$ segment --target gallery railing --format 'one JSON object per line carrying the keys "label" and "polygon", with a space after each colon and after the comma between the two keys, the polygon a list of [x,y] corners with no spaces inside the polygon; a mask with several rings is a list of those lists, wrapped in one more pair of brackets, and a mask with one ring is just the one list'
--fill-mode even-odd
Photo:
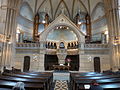
{"label": "gallery railing", "polygon": [[109,45],[107,44],[84,44],[84,49],[108,49],[109,47]]}
{"label": "gallery railing", "polygon": [[[78,49],[76,48],[83,49],[108,49],[109,48],[109,44],[79,44],[79,46],[75,48],[66,48],[69,49]],[[22,48],[20,49],[25,48],[39,48],[41,46],[40,43],[16,43],[16,48]],[[45,43],[42,44],[44,44],[43,47],[45,47],[46,48],[46,47]],[[48,49],[49,49],[51,48],[47,48]],[[57,48],[52,48],[55,49]]]}
{"label": "gallery railing", "polygon": [[32,48],[37,47],[35,48],[40,47],[40,43],[16,43],[16,48]]}

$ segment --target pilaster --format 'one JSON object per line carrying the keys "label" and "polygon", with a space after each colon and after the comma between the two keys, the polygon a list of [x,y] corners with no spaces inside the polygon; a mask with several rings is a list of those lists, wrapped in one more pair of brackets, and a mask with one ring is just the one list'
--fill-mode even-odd
{"label": "pilaster", "polygon": [[20,2],[23,0],[2,0],[1,11],[4,13],[0,13],[3,15],[1,15],[3,19],[2,20],[3,27],[2,30],[3,31],[2,34],[4,34],[4,42],[2,44],[2,49],[1,62],[1,66],[5,66],[10,67],[12,66],[12,61],[14,60],[15,52],[15,43],[16,39],[15,41],[16,33],[16,19],[18,11],[18,9],[20,5]]}
{"label": "pilaster", "polygon": [[119,21],[120,23],[120,19],[119,4],[120,6],[119,0],[104,0],[106,14],[108,26],[109,32],[109,38],[110,36],[109,40],[110,48],[111,52],[110,50],[111,62],[111,68],[115,69],[113,70],[120,68],[120,46],[118,42],[115,46],[115,42],[114,42],[116,38],[116,37],[120,37],[120,30],[119,29],[120,25]]}

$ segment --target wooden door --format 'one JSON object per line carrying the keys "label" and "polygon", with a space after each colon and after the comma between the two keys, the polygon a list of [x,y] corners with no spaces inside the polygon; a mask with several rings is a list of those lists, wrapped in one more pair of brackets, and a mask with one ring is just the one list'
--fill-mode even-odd
{"label": "wooden door", "polygon": [[30,56],[26,56],[25,55],[24,60],[23,72],[28,72],[30,67]]}
{"label": "wooden door", "polygon": [[94,60],[94,72],[101,72],[100,63],[100,57],[95,57]]}

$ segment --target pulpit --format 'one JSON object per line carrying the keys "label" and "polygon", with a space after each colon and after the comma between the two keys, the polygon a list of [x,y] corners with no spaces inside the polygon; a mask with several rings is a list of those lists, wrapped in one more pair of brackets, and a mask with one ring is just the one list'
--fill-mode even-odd
{"label": "pulpit", "polygon": [[57,51],[58,63],[61,64],[65,64],[65,59],[67,55],[67,50],[65,49],[58,49]]}
{"label": "pulpit", "polygon": [[70,66],[62,65],[53,65],[53,69],[56,70],[70,70]]}

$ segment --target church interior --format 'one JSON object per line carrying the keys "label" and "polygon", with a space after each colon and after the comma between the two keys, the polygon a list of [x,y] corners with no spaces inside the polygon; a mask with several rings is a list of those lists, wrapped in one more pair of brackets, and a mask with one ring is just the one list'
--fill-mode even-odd
{"label": "church interior", "polygon": [[[18,89],[21,90],[86,90],[90,88],[91,81],[96,80],[100,85],[104,90],[120,90],[120,29],[120,0],[0,0],[0,73],[0,90],[17,90],[13,88],[13,87],[21,85],[23,85],[19,87],[24,87],[24,89]],[[92,90],[99,90],[97,89],[89,89]]]}

